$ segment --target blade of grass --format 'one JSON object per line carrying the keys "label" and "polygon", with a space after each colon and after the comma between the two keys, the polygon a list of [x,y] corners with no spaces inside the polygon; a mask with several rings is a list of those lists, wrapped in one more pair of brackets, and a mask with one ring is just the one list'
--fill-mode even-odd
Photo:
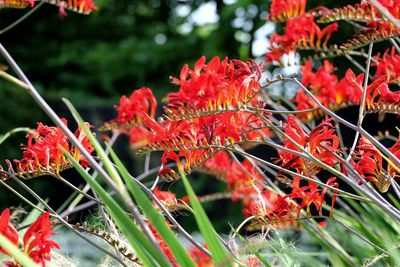
{"label": "blade of grass", "polygon": [[179,241],[175,236],[173,232],[166,224],[165,218],[159,212],[153,205],[146,193],[145,194],[138,184],[134,182],[130,175],[128,171],[115,153],[111,147],[109,147],[110,154],[129,190],[132,195],[153,226],[168,245],[172,252],[176,258],[177,262],[182,266],[191,266],[195,267],[196,265],[188,255],[186,251],[182,246]]}
{"label": "blade of grass", "polygon": [[199,229],[203,236],[209,248],[213,258],[215,265],[232,266],[230,262],[226,262],[230,257],[227,253],[222,243],[216,233],[215,230],[196,196],[187,178],[180,167],[179,171],[183,181],[185,188],[190,200],[191,205],[194,211],[194,216]]}
{"label": "blade of grass", "polygon": [[75,119],[80,126],[85,132],[90,142],[93,146],[96,152],[100,158],[105,167],[107,171],[114,181],[121,192],[126,194],[126,191],[124,186],[122,180],[117,171],[114,167],[111,161],[107,156],[105,152],[91,131],[70,101],[67,99],[63,98],[63,102],[65,103]]}
{"label": "blade of grass", "polygon": [[86,181],[95,191],[103,201],[116,224],[126,237],[129,242],[138,256],[145,265],[146,266],[172,266],[167,261],[164,255],[161,255],[159,251],[154,246],[125,212],[119,204],[112,198],[108,195],[107,191],[103,189],[99,183],[93,179],[73,157],[67,153],[64,153],[71,163]]}

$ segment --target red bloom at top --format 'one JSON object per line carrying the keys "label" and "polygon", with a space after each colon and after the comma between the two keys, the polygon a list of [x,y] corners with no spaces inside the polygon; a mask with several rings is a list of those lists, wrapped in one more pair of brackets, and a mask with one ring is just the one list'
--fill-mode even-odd
{"label": "red bloom at top", "polygon": [[118,110],[117,122],[121,124],[140,124],[142,121],[143,114],[148,114],[151,118],[155,118],[156,111],[157,107],[157,102],[150,88],[143,87],[132,92],[128,99],[125,95],[121,97],[119,106],[116,106],[117,112]]}
{"label": "red bloom at top", "polygon": [[305,12],[306,5],[307,1],[305,0],[273,0],[270,7],[270,13],[267,19],[267,20],[274,21],[282,21],[287,19],[290,18],[296,17],[304,14]]}
{"label": "red bloom at top", "polygon": [[266,59],[269,63],[278,57],[278,56],[291,51],[296,51],[296,46],[309,47],[316,49],[320,49],[326,46],[333,32],[338,31],[338,23],[333,23],[322,29],[314,22],[314,16],[308,14],[304,14],[296,18],[287,20],[286,23],[286,33],[282,35],[275,33],[270,37],[271,47],[271,52],[266,54]]}
{"label": "red bloom at top", "polygon": [[[14,227],[9,223],[10,217],[10,212],[8,208],[4,210],[3,211],[0,216],[0,234],[2,235],[6,238],[12,243],[16,246],[18,246],[18,233]],[[5,255],[10,255],[6,250],[1,247],[0,248],[0,253],[7,254]]]}
{"label": "red bloom at top", "polygon": [[121,133],[129,135],[130,139],[129,142],[132,147],[135,148],[141,147],[146,145],[150,142],[147,137],[148,133],[147,129],[143,124],[144,117],[147,116],[153,119],[155,118],[157,109],[157,101],[150,88],[144,87],[133,91],[129,98],[124,95],[121,97],[119,105],[115,107],[118,113],[116,120],[112,120],[104,124],[103,129],[112,130],[119,129]]}
{"label": "red bloom at top", "polygon": [[167,115],[180,118],[181,114],[189,114],[193,115],[199,112],[206,111],[229,110],[234,109],[253,100],[261,88],[259,81],[261,77],[262,70],[260,65],[251,60],[244,62],[237,60],[229,60],[226,58],[221,61],[219,57],[215,57],[207,64],[205,64],[206,59],[203,55],[196,63],[192,71],[186,64],[182,69],[179,78],[172,78],[172,82],[180,86],[178,92],[168,94],[168,104],[165,110]]}
{"label": "red bloom at top", "polygon": [[[308,134],[306,134],[298,123],[294,116],[289,115],[285,129],[285,134],[289,137],[309,153],[331,167],[336,161],[335,157],[328,151],[337,152],[339,149],[339,140],[331,123],[332,119],[327,118],[322,122]],[[279,151],[280,161],[284,167],[296,169],[300,173],[309,176],[315,175],[321,168],[316,165],[312,162],[302,158],[288,151]],[[284,146],[289,149],[300,152],[300,149],[288,139],[284,139]],[[321,145],[325,147],[324,149]]]}

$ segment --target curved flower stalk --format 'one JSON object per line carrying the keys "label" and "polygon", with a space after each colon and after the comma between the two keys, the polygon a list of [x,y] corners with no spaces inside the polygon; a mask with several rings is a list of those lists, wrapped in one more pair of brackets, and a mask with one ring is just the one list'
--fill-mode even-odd
{"label": "curved flower stalk", "polygon": [[[345,20],[361,22],[367,22],[374,21],[382,19],[378,11],[372,6],[368,3],[363,0],[360,4],[350,5],[345,5],[347,6],[331,9],[326,9],[322,11],[318,20],[319,23],[327,23],[336,21],[341,20]],[[383,2],[388,2],[387,0]],[[379,1],[382,2],[384,1]]]}
{"label": "curved flower stalk", "polygon": [[340,49],[346,51],[351,50],[355,50],[370,44],[379,42],[384,41],[397,36],[400,35],[400,29],[393,24],[389,22],[383,22],[381,23],[377,22],[370,24],[370,28],[366,29],[363,33],[355,35],[351,39],[340,45]]}
{"label": "curved flower stalk", "polygon": [[[385,169],[384,160],[382,155],[377,148],[370,143],[367,139],[361,138],[359,141],[356,152],[353,158],[354,162],[353,163],[355,170],[361,175],[362,175],[367,182],[372,182],[377,187],[380,192],[385,193],[389,188],[391,184],[391,179],[396,179],[400,178],[400,172],[398,171],[398,167],[394,167],[393,163],[387,163]],[[400,139],[398,139],[396,143],[389,149],[395,156],[400,157]]]}
{"label": "curved flower stalk", "polygon": [[[86,159],[81,154],[77,148],[70,143],[67,137],[59,127],[43,125],[40,121],[36,130],[27,135],[27,144],[22,146],[23,151],[24,150],[22,159],[13,161],[15,168],[15,170],[9,160],[7,163],[10,172],[21,178],[27,179],[51,173],[57,175],[62,171],[69,168],[73,168],[71,164],[64,154],[63,150],[72,155],[74,159],[78,160],[82,166],[86,167],[89,165]],[[94,150],[85,133],[80,126],[75,132],[75,135],[88,152],[92,153]],[[8,178],[6,174],[2,174],[0,178],[5,179]],[[62,119],[64,124],[67,125],[66,119]],[[0,169],[3,170],[3,169],[0,165]]]}
{"label": "curved flower stalk", "polygon": [[[45,267],[47,262],[51,260],[51,256],[50,254],[52,249],[60,249],[60,246],[53,240],[49,239],[54,233],[50,219],[49,212],[45,212],[29,227],[23,237],[23,244],[24,254],[31,258],[35,262],[39,264],[43,267]],[[18,239],[19,241],[18,233],[9,221],[10,215],[9,209],[5,209],[0,216],[0,233],[2,234],[14,244],[18,247]],[[15,267],[21,266],[17,261],[6,261],[2,263],[6,265],[6,266]],[[8,252],[0,248],[0,252],[9,256]]]}
{"label": "curved flower stalk", "polygon": [[[93,11],[97,10],[97,8],[93,1],[94,0],[73,0],[75,1],[69,0],[44,0],[42,1],[50,4],[55,5],[59,7],[59,11],[61,16],[66,16],[67,14],[65,10],[69,10],[77,13],[82,14],[88,15]],[[0,0],[0,8],[19,8],[34,7],[35,3],[42,0]]]}
{"label": "curved flower stalk", "polygon": [[[344,7],[336,8],[331,10],[325,9],[321,12],[321,16],[318,21],[324,23],[340,20],[362,22],[366,23],[366,29],[341,45],[341,49],[346,50],[353,50],[372,43],[383,41],[400,34],[400,30],[396,26],[380,13],[378,9],[373,5],[363,0],[360,4],[348,5]],[[400,17],[400,5],[398,1],[391,1],[379,0],[378,2],[385,8],[388,10],[393,17],[399,19]]]}
{"label": "curved flower stalk", "polygon": [[[361,3],[353,5],[347,5],[343,7],[331,9],[324,9],[318,22],[325,23],[339,20],[343,20],[363,22],[369,23],[372,22],[387,22],[387,18],[382,16],[377,8],[366,1],[361,1]],[[378,0],[378,2],[392,14],[396,18],[400,18],[400,4],[398,1],[394,1]]]}

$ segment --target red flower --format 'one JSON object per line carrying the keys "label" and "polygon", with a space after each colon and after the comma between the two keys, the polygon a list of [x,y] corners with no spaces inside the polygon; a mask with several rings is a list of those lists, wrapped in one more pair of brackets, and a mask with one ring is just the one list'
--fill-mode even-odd
{"label": "red flower", "polygon": [[264,266],[259,258],[253,255],[251,255],[247,257],[246,262],[246,266],[249,267],[259,267]]}
{"label": "red flower", "polygon": [[45,262],[51,259],[50,253],[53,248],[59,249],[60,247],[56,242],[49,239],[50,236],[54,234],[51,228],[51,222],[49,216],[49,212],[45,212],[29,227],[25,234],[23,239],[24,243],[24,252],[37,263],[39,263],[44,267],[45,267]]}
{"label": "red flower", "polygon": [[[161,249],[168,259],[173,266],[177,267],[178,265],[176,262],[175,257],[172,252],[172,251],[168,246],[168,245],[164,240],[158,233],[154,227],[153,227],[149,221],[148,220],[147,224],[155,239],[158,243]],[[168,227],[170,226],[168,221],[166,221],[166,223]]]}
{"label": "red flower", "polygon": [[232,165],[232,160],[228,152],[224,151],[217,152],[214,156],[204,163],[204,166],[202,166],[201,170],[207,173],[211,174],[224,181],[226,181],[228,175],[231,171]]}
{"label": "red flower", "polygon": [[[60,249],[59,245],[54,241],[50,240],[49,237],[54,234],[51,228],[51,223],[49,215],[49,212],[45,212],[28,228],[23,238],[24,246],[24,253],[34,261],[44,267],[46,266],[46,261],[50,261],[51,257],[50,253],[53,248]],[[10,240],[14,245],[18,246],[18,234],[14,227],[9,223],[10,213],[8,209],[5,209],[0,216],[0,233]],[[3,262],[8,266],[20,266],[18,263],[12,262]],[[9,255],[5,250],[0,247],[0,253],[4,254]]]}
{"label": "red flower", "polygon": [[394,46],[393,48],[392,46],[391,52],[388,48],[381,56],[380,52],[376,57],[373,63],[376,67],[376,71],[374,77],[377,78],[385,75],[390,83],[397,82],[399,81],[400,75],[400,55],[396,53]]}
{"label": "red flower", "polygon": [[[192,259],[196,265],[196,266],[201,267],[210,267],[214,266],[211,258],[198,248],[196,247],[194,247],[188,250],[189,255]],[[208,248],[207,244],[206,246],[205,244],[205,248]]]}
{"label": "red flower", "polygon": [[[7,208],[1,213],[0,218],[0,234],[4,236],[6,238],[12,243],[16,246],[18,246],[18,233],[15,228],[11,225],[9,221],[10,219],[10,212],[8,208]],[[0,253],[7,254],[5,255],[10,255],[6,250],[1,247],[0,248]]]}
{"label": "red flower", "polygon": [[143,114],[148,114],[151,118],[155,117],[157,106],[157,102],[150,88],[143,87],[132,92],[131,96],[128,99],[125,95],[121,97],[119,106],[115,106],[118,112],[117,122],[121,124],[129,123],[132,124],[141,123]]}
{"label": "red flower", "polygon": [[[306,213],[310,215],[310,209],[312,203],[315,207],[321,214],[322,210],[322,206],[325,202],[324,198],[326,193],[328,189],[325,186],[320,192],[318,189],[318,184],[309,181],[307,186],[300,186],[300,177],[294,177],[292,187],[292,192],[286,196],[291,199],[300,199],[301,201],[300,208],[306,208]],[[333,177],[328,180],[326,184],[337,188],[338,184],[334,181],[337,179]],[[332,197],[332,211],[336,197]]]}
{"label": "red flower", "polygon": [[354,73],[351,69],[346,70],[345,78],[341,79],[336,89],[336,102],[339,104],[351,101],[352,102],[357,105],[360,103],[362,96],[362,86],[364,78],[364,74],[361,74],[356,77]]}
{"label": "red flower", "polygon": [[270,38],[272,56],[266,55],[267,62],[270,62],[274,58],[279,58],[284,53],[288,53],[291,51],[296,51],[296,46],[309,47],[316,49],[320,49],[326,46],[333,32],[338,31],[338,23],[333,23],[322,29],[314,22],[314,16],[308,14],[304,14],[300,16],[286,21],[286,33],[282,35],[275,33]]}
{"label": "red flower", "polygon": [[[336,102],[341,103],[350,101],[359,106],[362,97],[364,78],[364,73],[361,74],[356,77],[352,70],[348,69],[345,76],[339,83],[336,89]],[[379,103],[384,102],[389,99],[392,95],[390,93],[387,82],[387,76],[381,76],[375,80],[369,85],[367,87],[366,104],[369,105],[373,103]]]}
{"label": "red flower", "polygon": [[[177,201],[176,196],[175,194],[169,191],[162,191],[157,187],[156,186],[153,192],[154,194],[163,205],[165,205],[168,210],[173,210],[175,209],[177,205]],[[156,206],[156,205],[154,202],[153,204]]]}
{"label": "red flower", "polygon": [[[87,160],[84,158],[76,147],[70,144],[68,138],[59,127],[47,126],[39,122],[36,130],[27,136],[28,141],[27,145],[23,145],[24,152],[22,160],[14,160],[17,170],[17,174],[23,176],[33,176],[44,175],[45,170],[57,174],[64,169],[72,167],[70,163],[64,155],[63,149],[69,153],[85,167],[89,166]],[[85,133],[80,126],[74,134],[88,152],[92,153],[94,149]],[[62,119],[63,123],[67,126],[67,121]],[[90,128],[90,124],[86,125]]]}
{"label": "red flower", "polygon": [[121,97],[119,105],[115,107],[118,113],[117,118],[108,122],[101,128],[111,130],[119,129],[121,133],[125,134],[129,136],[129,142],[132,148],[139,148],[149,144],[148,133],[148,129],[144,127],[143,122],[148,115],[151,119],[155,118],[157,107],[157,101],[150,88],[143,87],[133,91],[129,98],[124,95]]}
{"label": "red flower", "polygon": [[[338,78],[333,73],[334,67],[329,61],[325,60],[323,65],[314,72],[312,70],[312,65],[311,61],[307,61],[305,65],[301,67],[302,75],[301,83],[311,91],[315,95],[322,105],[329,107],[336,102],[336,87],[338,82]],[[310,98],[304,91],[305,90],[300,89],[297,93],[295,100],[297,104],[297,109],[300,110],[312,109],[318,107],[315,101]],[[312,119],[312,113],[302,113],[298,115],[299,118],[303,118]]]}
{"label": "red flower", "polygon": [[272,224],[282,227],[289,225],[293,223],[293,219],[297,216],[299,207],[293,203],[287,200],[287,198],[273,192],[269,190],[264,191],[250,199],[245,199],[243,202],[244,205],[243,212],[246,217],[255,216],[257,219],[264,220]]}
{"label": "red flower", "polygon": [[[390,179],[394,179],[400,177],[400,173],[391,165],[395,163],[388,163],[386,170],[383,164],[383,159],[381,154],[379,150],[371,143],[366,139],[363,136],[359,141],[355,155],[353,165],[355,166],[355,170],[361,175],[362,175],[367,182],[371,182],[375,184],[379,191],[383,193],[387,191],[390,186]],[[396,157],[400,158],[400,139],[389,149]]]}
{"label": "red flower", "polygon": [[[331,123],[332,119],[327,118],[308,134],[306,134],[296,120],[295,117],[290,115],[288,118],[284,133],[309,153],[329,166],[333,166],[336,161],[335,157],[327,151],[337,152],[339,149],[339,140]],[[280,151],[278,152],[282,165],[286,168],[292,168],[297,170],[298,172],[308,176],[314,175],[322,169],[312,162],[286,151]],[[284,146],[289,149],[297,151],[302,151],[288,139],[284,139]],[[324,145],[324,149],[321,145]]]}
{"label": "red flower", "polygon": [[244,62],[237,60],[229,60],[226,58],[221,61],[219,57],[215,57],[207,64],[205,64],[206,58],[203,56],[197,61],[193,70],[189,69],[187,64],[182,69],[179,78],[172,78],[172,82],[180,86],[179,92],[167,94],[168,104],[165,109],[166,113],[173,118],[180,118],[184,113],[187,116],[194,116],[198,113],[209,111],[231,110],[255,100],[254,99],[261,88],[259,81],[261,77],[262,70],[260,65],[251,60]]}

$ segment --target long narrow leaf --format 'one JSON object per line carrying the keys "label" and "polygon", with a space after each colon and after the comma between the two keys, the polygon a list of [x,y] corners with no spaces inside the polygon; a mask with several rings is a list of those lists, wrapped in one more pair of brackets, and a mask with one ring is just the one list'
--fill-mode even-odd
{"label": "long narrow leaf", "polygon": [[5,237],[1,234],[0,235],[0,247],[4,248],[15,259],[25,267],[40,267],[35,262],[19,250],[18,247],[13,244]]}
{"label": "long narrow leaf", "polygon": [[73,165],[90,186],[91,186],[104,202],[111,216],[119,228],[125,236],[145,266],[170,266],[170,264],[166,261],[165,256],[161,254],[140,230],[137,226],[116,201],[108,195],[108,194],[101,186],[98,182],[94,180],[72,156],[67,153],[65,154]]}
{"label": "long narrow leaf", "polygon": [[63,98],[64,103],[65,103],[75,119],[85,132],[87,136],[94,148],[96,152],[99,156],[107,171],[119,188],[122,192],[125,192],[125,188],[123,185],[122,180],[117,171],[112,164],[110,160],[107,156],[105,152],[90,130],[86,125],[84,121],[72,104],[68,99]]}
{"label": "long narrow leaf", "polygon": [[200,231],[202,234],[210,250],[213,259],[216,265],[227,266],[225,267],[232,266],[229,260],[230,257],[227,253],[221,241],[217,235],[214,228],[211,223],[200,203],[195,194],[187,178],[183,172],[179,169],[185,188],[190,200],[191,205],[194,211],[194,216]]}
{"label": "long narrow leaf", "polygon": [[152,204],[148,197],[143,191],[138,184],[133,181],[134,179],[130,174],[111,147],[108,147],[110,151],[110,154],[117,167],[118,167],[121,175],[127,185],[129,190],[134,197],[139,206],[145,214],[150,221],[153,226],[168,245],[172,252],[176,258],[177,262],[182,266],[191,266],[195,267],[196,266],[170,228],[166,225],[165,218],[159,212]]}

